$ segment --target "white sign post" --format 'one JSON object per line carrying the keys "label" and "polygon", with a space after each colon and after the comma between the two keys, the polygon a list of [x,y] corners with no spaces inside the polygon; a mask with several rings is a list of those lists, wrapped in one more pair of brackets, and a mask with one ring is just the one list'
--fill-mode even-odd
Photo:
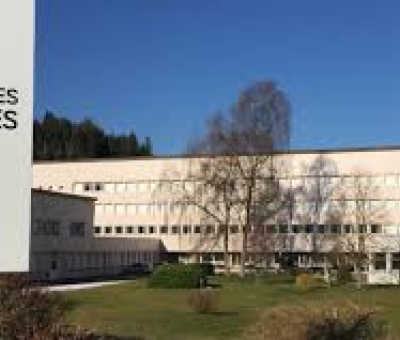
{"label": "white sign post", "polygon": [[32,180],[32,145],[33,89],[34,28],[34,0],[0,0],[0,7],[0,139],[0,272],[25,272],[29,270],[31,184]]}

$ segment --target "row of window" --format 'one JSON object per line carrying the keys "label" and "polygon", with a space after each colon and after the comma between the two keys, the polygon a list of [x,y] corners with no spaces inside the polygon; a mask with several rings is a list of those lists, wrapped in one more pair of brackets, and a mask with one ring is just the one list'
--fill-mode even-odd
{"label": "row of window", "polygon": [[94,268],[101,268],[114,266],[114,267],[130,265],[137,262],[148,263],[155,262],[157,258],[157,253],[143,251],[141,252],[124,251],[112,252],[109,251],[105,252],[79,252],[67,253],[60,255],[58,258],[54,258],[50,255],[46,253],[33,253],[33,259],[36,271],[44,270],[48,269],[49,263],[52,270],[78,270]]}
{"label": "row of window", "polygon": [[[353,225],[349,224],[341,225],[325,225],[321,224],[317,225],[310,224],[306,225],[297,224],[293,225],[280,224],[282,225],[266,225],[258,228],[253,231],[259,233],[297,234],[301,233],[310,234],[316,233],[321,234],[325,234],[329,233],[334,234],[371,233],[377,234],[383,232],[383,228],[381,224],[363,225]],[[218,227],[213,225],[173,225],[169,226],[165,225],[158,226],[150,225],[133,225],[121,226],[123,225],[111,226],[109,225],[105,226],[98,225],[94,227],[94,234],[169,234],[199,234],[203,233],[208,234],[218,233]],[[230,225],[228,231],[232,234],[238,234],[240,229],[238,225]]]}
{"label": "row of window", "polygon": [[[61,225],[62,225],[61,221],[52,219],[35,219],[33,226],[33,234],[40,236],[59,236],[61,233]],[[72,237],[85,237],[85,222],[71,222],[68,226],[68,235]]]}
{"label": "row of window", "polygon": [[154,203],[146,204],[109,204],[96,204],[95,209],[95,213],[99,215],[125,215],[148,214],[154,214],[175,213],[177,214],[185,212],[186,213],[195,213],[199,211],[197,207],[193,205],[188,205],[164,204],[152,204]]}
{"label": "row of window", "polygon": [[[193,188],[195,182],[191,181],[178,181],[174,180],[168,181],[153,181],[110,182],[92,182],[74,183],[73,190],[77,192],[93,191],[95,192],[104,191],[110,193],[125,193],[150,192],[156,190],[156,189],[169,191],[174,188],[185,189]],[[361,185],[384,186],[389,187],[400,187],[400,174],[387,174],[388,175],[352,176],[348,175],[342,176],[338,176],[324,177],[323,179],[325,184],[349,186],[349,187],[354,186],[358,183]],[[303,176],[290,179],[281,179],[280,181],[283,186],[288,187],[313,186],[318,178],[314,177],[307,177]]]}
{"label": "row of window", "polygon": [[[161,204],[150,203],[146,204],[142,203],[138,204],[126,204],[118,203],[116,204],[107,203],[103,204],[96,204],[95,209],[96,215],[122,215],[161,214],[171,213],[172,214],[195,214],[201,211],[197,206],[193,205]],[[386,210],[393,211],[400,210],[400,201],[396,200],[375,200],[353,201],[355,200],[338,201],[332,200],[324,205],[326,209],[338,209],[338,211],[357,211],[362,205],[363,209],[378,210]],[[295,213],[300,214],[315,210],[313,203],[309,203],[297,203],[293,209]]]}

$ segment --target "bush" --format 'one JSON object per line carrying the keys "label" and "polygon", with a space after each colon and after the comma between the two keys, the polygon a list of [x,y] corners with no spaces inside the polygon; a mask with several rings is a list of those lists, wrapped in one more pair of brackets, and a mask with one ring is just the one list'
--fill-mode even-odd
{"label": "bush", "polygon": [[195,290],[191,292],[188,299],[188,303],[190,308],[197,313],[211,313],[216,311],[217,309],[218,298],[215,290],[208,288],[202,289]]}
{"label": "bush", "polygon": [[22,275],[2,275],[0,278],[0,339],[46,339],[45,336],[51,334],[53,329],[60,321],[64,314],[64,304],[58,295],[44,291],[34,287],[26,276]]}
{"label": "bush", "polygon": [[35,287],[26,275],[16,274],[6,274],[0,276],[0,339],[15,340],[86,340],[117,339],[114,337],[108,337],[95,334],[73,326],[67,326],[62,323],[65,314],[66,304],[58,294],[49,292],[39,287]]}
{"label": "bush", "polygon": [[382,340],[387,338],[387,327],[384,321],[377,315],[377,311],[369,308],[364,308],[348,303],[338,305],[326,305],[322,307],[312,306],[283,306],[274,308],[262,314],[261,319],[245,333],[244,339],[249,340],[268,340],[272,339],[277,340],[335,340],[339,339],[344,340]]}
{"label": "bush", "polygon": [[215,268],[213,264],[209,263],[199,263],[197,264],[192,264],[195,266],[199,266],[202,273],[203,277],[214,276],[215,274]]}
{"label": "bush", "polygon": [[302,273],[296,276],[295,285],[298,289],[304,292],[316,287],[320,285],[324,282],[323,278],[316,276],[318,275],[307,273]]}
{"label": "bush", "polygon": [[196,265],[188,264],[165,264],[158,267],[152,274],[149,279],[149,287],[156,288],[199,288],[202,286],[206,279],[200,266]]}

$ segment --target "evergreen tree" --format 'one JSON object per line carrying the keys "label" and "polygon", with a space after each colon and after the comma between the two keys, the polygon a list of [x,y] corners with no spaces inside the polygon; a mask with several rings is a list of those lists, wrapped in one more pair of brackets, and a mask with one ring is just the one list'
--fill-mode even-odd
{"label": "evergreen tree", "polygon": [[90,119],[85,119],[81,122],[76,123],[64,118],[58,118],[53,112],[47,112],[42,120],[35,120],[33,124],[33,154],[34,160],[53,160],[114,157],[141,156],[152,156],[152,150],[151,140],[147,136],[143,143],[139,142],[134,132],[127,134],[118,135],[108,134],[99,126]]}

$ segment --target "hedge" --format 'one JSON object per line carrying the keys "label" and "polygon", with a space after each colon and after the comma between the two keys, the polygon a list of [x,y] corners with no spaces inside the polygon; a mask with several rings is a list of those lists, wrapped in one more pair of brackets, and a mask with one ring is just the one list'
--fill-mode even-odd
{"label": "hedge", "polygon": [[207,272],[211,271],[208,267],[202,266],[198,264],[165,264],[158,267],[152,274],[149,279],[148,286],[154,288],[184,288],[188,289],[193,288],[199,288],[206,283]]}

